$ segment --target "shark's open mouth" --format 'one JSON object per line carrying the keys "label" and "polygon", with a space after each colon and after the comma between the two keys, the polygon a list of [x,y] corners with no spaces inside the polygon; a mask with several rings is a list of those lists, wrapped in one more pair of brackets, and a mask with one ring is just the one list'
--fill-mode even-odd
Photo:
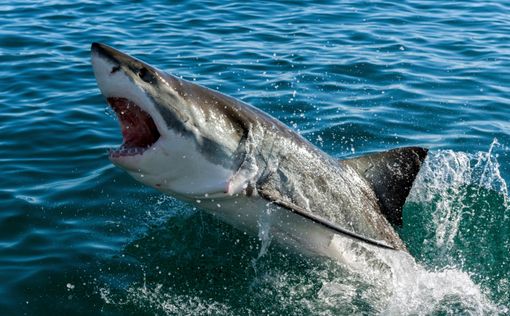
{"label": "shark's open mouth", "polygon": [[124,98],[111,97],[106,99],[115,112],[120,122],[123,138],[123,143],[119,148],[110,150],[110,156],[115,157],[140,155],[153,145],[160,137],[160,134],[153,120],[149,114],[143,110],[133,102]]}

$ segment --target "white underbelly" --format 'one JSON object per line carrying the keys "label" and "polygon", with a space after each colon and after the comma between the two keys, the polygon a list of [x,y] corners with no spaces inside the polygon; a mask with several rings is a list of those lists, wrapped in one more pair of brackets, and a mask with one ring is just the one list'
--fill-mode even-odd
{"label": "white underbelly", "polygon": [[350,265],[359,266],[358,258],[379,253],[393,252],[395,250],[385,250],[353,239],[345,235],[337,234],[329,229],[317,224],[290,211],[277,206],[258,196],[250,197],[240,196],[227,199],[203,201],[198,205],[221,220],[241,230],[256,236],[267,235],[274,241],[295,251],[308,255],[326,256]]}

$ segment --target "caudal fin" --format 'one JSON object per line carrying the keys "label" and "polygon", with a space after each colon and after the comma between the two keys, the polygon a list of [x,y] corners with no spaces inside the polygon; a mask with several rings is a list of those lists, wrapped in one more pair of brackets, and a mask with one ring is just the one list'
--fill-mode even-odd
{"label": "caudal fin", "polygon": [[370,183],[378,199],[381,211],[391,224],[400,226],[402,223],[402,208],[423,162],[427,155],[428,149],[417,147],[405,147],[379,153],[371,154],[355,158],[341,161],[352,167]]}

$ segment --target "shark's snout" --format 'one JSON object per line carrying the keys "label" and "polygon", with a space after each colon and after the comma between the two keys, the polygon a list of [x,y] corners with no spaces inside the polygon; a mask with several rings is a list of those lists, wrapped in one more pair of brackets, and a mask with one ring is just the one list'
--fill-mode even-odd
{"label": "shark's snout", "polygon": [[[153,108],[147,100],[146,94],[134,83],[132,78],[133,74],[128,72],[133,68],[145,69],[143,63],[106,45],[98,43],[93,43],[91,47],[93,69],[100,89],[110,106],[114,111],[119,121],[123,137],[123,141],[120,147],[110,150],[110,159],[118,162],[123,159],[142,155],[158,141],[161,135],[155,122],[150,110]],[[148,81],[150,79],[148,74],[143,74]]]}
{"label": "shark's snout", "polygon": [[125,57],[131,57],[109,46],[99,43],[95,42],[91,44],[91,51],[92,55],[96,55],[109,60],[112,64],[116,64],[119,65],[120,63],[120,58]]}

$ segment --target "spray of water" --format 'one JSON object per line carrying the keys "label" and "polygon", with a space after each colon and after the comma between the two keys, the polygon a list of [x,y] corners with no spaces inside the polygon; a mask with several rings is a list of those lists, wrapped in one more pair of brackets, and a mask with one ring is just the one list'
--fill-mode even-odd
{"label": "spray of water", "polygon": [[[435,247],[445,254],[456,244],[454,240],[458,233],[460,224],[464,214],[473,212],[473,200],[482,196],[482,189],[498,193],[503,200],[503,207],[508,211],[508,189],[505,181],[500,174],[500,166],[493,151],[500,145],[495,138],[487,152],[480,152],[472,154],[447,150],[438,151],[431,154],[424,164],[413,189],[407,201],[421,204],[425,204],[434,207],[432,214],[433,220],[428,223],[427,229],[435,232]],[[474,190],[468,190],[471,186]]]}
{"label": "spray of water", "polygon": [[120,306],[126,305],[127,306],[143,307],[143,309],[156,311],[163,315],[234,315],[227,305],[202,298],[197,296],[187,295],[176,295],[160,284],[156,284],[155,286],[148,288],[146,286],[132,287],[127,289],[122,298],[112,294],[110,288],[104,287],[99,289],[100,295],[102,299],[106,304]]}
{"label": "spray of water", "polygon": [[[408,211],[422,213],[413,217],[414,225],[408,234],[412,235],[417,227],[422,230],[423,240],[415,240],[415,253],[424,261],[417,265],[412,257],[404,253],[384,258],[392,268],[393,295],[383,314],[453,314],[458,313],[479,315],[484,314],[504,314],[509,312],[507,300],[496,302],[490,298],[489,291],[479,280],[484,279],[478,263],[473,264],[473,253],[496,253],[505,248],[504,243],[491,242],[491,238],[487,233],[491,227],[508,243],[509,236],[503,236],[505,231],[499,231],[497,226],[505,227],[508,223],[508,188],[500,172],[500,168],[495,151],[502,147],[495,138],[487,152],[469,153],[442,150],[430,153],[422,168],[408,200],[411,207]],[[497,269],[508,261],[503,257],[492,257]],[[487,214],[500,214],[503,222],[493,219],[488,219]],[[504,275],[493,275],[489,278],[509,278]]]}

